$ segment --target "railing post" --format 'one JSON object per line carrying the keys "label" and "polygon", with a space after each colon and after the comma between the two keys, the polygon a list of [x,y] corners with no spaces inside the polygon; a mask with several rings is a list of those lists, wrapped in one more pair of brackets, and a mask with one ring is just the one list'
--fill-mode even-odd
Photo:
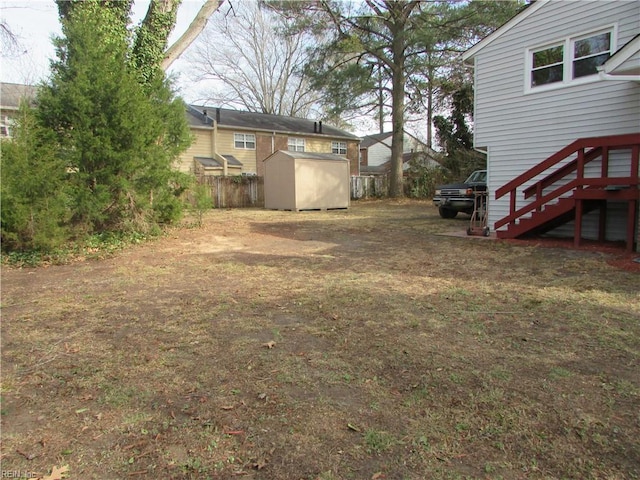
{"label": "railing post", "polygon": [[[513,215],[516,211],[516,190],[515,188],[510,191],[510,215]],[[515,225],[516,221],[515,219],[510,222],[510,225]]]}
{"label": "railing post", "polygon": [[601,161],[601,177],[604,178],[608,177],[609,154],[609,148],[608,146],[604,146],[600,148],[602,149],[601,156],[602,160]]}
{"label": "railing post", "polygon": [[584,177],[584,148],[580,148],[577,153],[577,168],[576,175],[577,179],[583,179]]}
{"label": "railing post", "polygon": [[[543,190],[541,182],[537,182],[536,187],[536,194],[535,201],[539,200],[542,196],[542,192]],[[540,205],[539,207],[538,205],[537,211],[540,212],[542,211],[542,205]]]}

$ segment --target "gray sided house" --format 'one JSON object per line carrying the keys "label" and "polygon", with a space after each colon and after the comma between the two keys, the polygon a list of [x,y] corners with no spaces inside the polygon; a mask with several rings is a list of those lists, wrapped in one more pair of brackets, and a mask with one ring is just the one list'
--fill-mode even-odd
{"label": "gray sided house", "polygon": [[510,238],[546,233],[573,237],[576,245],[584,238],[601,240],[626,240],[628,249],[638,239],[638,159],[640,144],[640,4],[637,0],[588,1],[538,0],[527,7],[507,23],[466,52],[462,59],[474,65],[475,105],[475,147],[488,152],[489,224],[499,237]]}
{"label": "gray sided house", "polygon": [[36,96],[37,88],[33,86],[21,84],[7,83],[2,82],[0,85],[0,138],[12,137],[12,129],[14,120],[19,110],[21,101],[25,100],[32,105]]}
{"label": "gray sided house", "polygon": [[[360,145],[360,175],[381,175],[389,173],[391,169],[391,154],[392,132],[385,132],[376,134],[368,135],[362,138]],[[403,170],[408,170],[411,161],[419,162],[425,166],[434,167],[440,165],[435,159],[438,155],[425,144],[411,134],[405,132],[403,144]]]}

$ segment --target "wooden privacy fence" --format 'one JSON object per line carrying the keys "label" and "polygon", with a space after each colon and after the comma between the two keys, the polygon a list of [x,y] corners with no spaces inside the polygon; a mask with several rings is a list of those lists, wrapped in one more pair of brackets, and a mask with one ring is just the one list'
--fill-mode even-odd
{"label": "wooden privacy fence", "polygon": [[264,178],[256,176],[198,176],[198,182],[209,186],[214,208],[231,208],[264,207]]}
{"label": "wooden privacy fence", "polygon": [[[229,208],[264,207],[264,177],[252,176],[203,176],[196,177],[198,182],[209,187],[214,208]],[[350,184],[350,195],[353,200],[388,196],[388,176],[352,176]]]}
{"label": "wooden privacy fence", "polygon": [[350,189],[351,195],[351,199],[355,200],[376,197],[384,197],[388,196],[388,191],[389,185],[388,178],[385,174],[378,176],[352,176]]}

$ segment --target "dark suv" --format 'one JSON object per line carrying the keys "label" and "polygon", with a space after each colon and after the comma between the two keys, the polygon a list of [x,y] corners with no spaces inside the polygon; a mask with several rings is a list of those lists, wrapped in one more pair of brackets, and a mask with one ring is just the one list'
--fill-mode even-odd
{"label": "dark suv", "polygon": [[442,218],[455,218],[459,211],[472,215],[474,208],[474,192],[487,191],[487,174],[486,170],[476,170],[462,183],[437,186],[433,200],[435,206],[439,207],[439,213]]}

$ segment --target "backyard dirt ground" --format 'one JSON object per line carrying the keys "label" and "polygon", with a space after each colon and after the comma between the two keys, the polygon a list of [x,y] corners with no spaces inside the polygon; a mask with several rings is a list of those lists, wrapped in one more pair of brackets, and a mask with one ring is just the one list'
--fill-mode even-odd
{"label": "backyard dirt ground", "polygon": [[401,479],[640,479],[640,277],[629,256],[615,250],[601,251],[546,248],[539,242],[520,243],[440,235],[466,229],[467,218],[442,220],[429,202],[377,200],[354,203],[347,211],[284,212],[255,209],[210,211],[201,227],[175,228],[164,237],[128,248],[105,259],[86,259],[59,266],[2,269],[2,471],[5,476],[44,477],[62,467],[70,479]]}

